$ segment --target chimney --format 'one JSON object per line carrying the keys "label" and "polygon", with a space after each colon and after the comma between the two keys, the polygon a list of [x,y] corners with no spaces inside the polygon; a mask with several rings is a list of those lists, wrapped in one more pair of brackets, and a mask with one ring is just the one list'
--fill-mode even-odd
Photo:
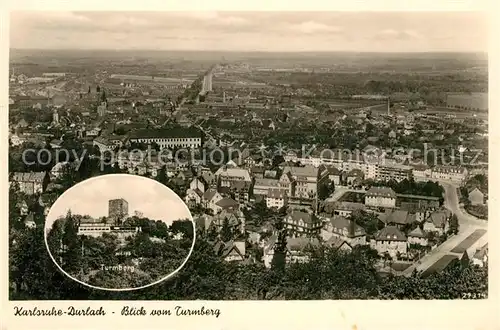
{"label": "chimney", "polygon": [[387,115],[390,116],[390,99],[388,96],[387,101]]}

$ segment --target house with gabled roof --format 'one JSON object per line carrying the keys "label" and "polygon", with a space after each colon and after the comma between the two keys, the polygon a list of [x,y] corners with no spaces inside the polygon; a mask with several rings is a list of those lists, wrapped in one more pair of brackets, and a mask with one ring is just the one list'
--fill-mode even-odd
{"label": "house with gabled roof", "polygon": [[185,201],[188,206],[201,205],[202,203],[203,196],[203,192],[199,189],[198,188],[194,189],[188,189],[186,192]]}
{"label": "house with gabled roof", "polygon": [[195,223],[196,230],[199,231],[203,231],[201,232],[207,231],[211,224],[213,220],[213,217],[207,214],[202,214],[202,215],[193,219]]}
{"label": "house with gabled roof", "polygon": [[477,187],[473,187],[468,190],[468,199],[472,206],[473,205],[484,205],[484,200],[485,194]]}
{"label": "house with gabled roof", "polygon": [[297,238],[288,238],[287,240],[286,263],[293,263],[297,262],[299,263],[306,262],[310,260],[310,253],[313,249],[318,248],[322,245],[317,238],[295,237]]}
{"label": "house with gabled roof", "polygon": [[392,209],[387,209],[389,210],[379,216],[380,220],[387,225],[394,225],[401,229],[406,225],[416,222],[416,218],[415,214],[410,214],[408,211],[399,209],[394,210]]}
{"label": "house with gabled roof", "polygon": [[421,227],[416,227],[415,229],[409,232],[407,236],[408,238],[408,244],[415,244],[423,246],[427,246],[428,242],[427,233],[420,228]]}
{"label": "house with gabled roof", "polygon": [[332,236],[324,243],[325,246],[332,249],[339,251],[351,252],[352,251],[352,247],[349,243],[342,239],[338,237]]}
{"label": "house with gabled roof", "polygon": [[328,171],[328,177],[331,183],[332,181],[336,186],[340,185],[341,181],[342,172],[340,170],[333,166],[329,166],[327,167]]}
{"label": "house with gabled roof", "polygon": [[272,188],[268,190],[268,193],[265,200],[266,201],[266,205],[268,208],[281,209],[282,207],[286,207],[288,203],[288,199],[287,192],[288,191],[279,189]]}
{"label": "house with gabled roof", "polygon": [[199,177],[196,177],[192,179],[189,186],[189,189],[197,189],[204,193],[206,189],[206,184],[203,179]]}
{"label": "house with gabled roof", "polygon": [[211,210],[213,214],[216,214],[218,209],[216,203],[222,199],[223,199],[222,195],[215,189],[211,188],[204,192],[204,193],[202,197],[202,205],[207,209]]}
{"label": "house with gabled roof", "polygon": [[107,139],[108,138],[102,137],[96,137],[93,141],[93,145],[98,147],[101,153],[106,151],[110,151],[114,149],[115,147],[116,146]]}
{"label": "house with gabled roof", "polygon": [[227,262],[241,262],[245,260],[246,246],[246,242],[244,241],[235,241],[231,240],[231,241],[225,243],[225,245],[221,252],[221,257]]}
{"label": "house with gabled roof", "polygon": [[240,230],[241,232],[242,223],[244,222],[244,218],[240,212],[232,212],[224,210],[221,211],[221,212],[213,216],[211,221],[211,225],[215,226],[218,232],[223,226],[226,220],[228,224],[231,228]]}
{"label": "house with gabled roof", "polygon": [[482,267],[486,266],[488,261],[488,244],[485,244],[485,245],[478,249],[476,251],[473,256],[472,261],[473,265],[478,265],[476,266]]}
{"label": "house with gabled roof", "polygon": [[327,241],[332,237],[336,237],[345,241],[352,247],[359,245],[366,245],[366,233],[365,229],[360,226],[353,221],[342,216],[332,216],[326,223],[322,229],[321,234],[323,240]]}
{"label": "house with gabled roof", "polygon": [[[317,238],[297,237],[295,238],[287,238],[287,244],[285,253],[286,253],[285,257],[286,263],[301,263],[306,262],[310,260],[310,252],[316,248],[320,247],[321,244]],[[272,266],[272,261],[274,257],[274,250],[277,243],[277,235],[273,234],[267,241],[264,246],[262,259],[266,267],[269,268]]]}
{"label": "house with gabled roof", "polygon": [[249,200],[251,191],[251,186],[252,186],[251,182],[243,181],[230,181],[228,185],[218,187],[218,191],[224,196],[228,196],[233,198],[239,203],[244,203]]}
{"label": "house with gabled roof", "polygon": [[351,215],[354,211],[362,211],[366,210],[366,206],[365,205],[361,203],[342,201],[336,201],[338,202],[334,202],[334,215],[338,215],[347,217]]}
{"label": "house with gabled roof", "polygon": [[211,188],[215,188],[217,185],[216,175],[209,170],[202,170],[200,176],[207,185],[208,187],[205,187],[208,189],[209,186]]}
{"label": "house with gabled roof", "polygon": [[240,205],[238,202],[231,198],[222,198],[213,205],[212,211],[213,211],[215,215],[223,211],[232,212],[234,212],[238,210]]}
{"label": "house with gabled roof", "polygon": [[20,191],[28,195],[34,195],[32,194],[42,193],[46,188],[50,180],[49,175],[45,172],[14,172],[11,176],[10,183],[17,183],[19,187]]}
{"label": "house with gabled roof", "polygon": [[454,181],[459,182],[463,181],[467,176],[467,170],[465,167],[445,166],[437,166],[432,169],[432,172],[431,177],[434,179],[438,179]]}
{"label": "house with gabled roof", "polygon": [[365,176],[363,172],[359,169],[356,168],[351,170],[345,174],[345,180],[348,186],[356,186],[360,185],[363,181]]}
{"label": "house with gabled roof", "polygon": [[17,202],[16,205],[16,206],[19,210],[21,216],[25,216],[28,215],[29,208],[27,202],[24,200]]}
{"label": "house with gabled roof", "polygon": [[423,227],[424,231],[429,232],[436,232],[439,236],[448,231],[449,225],[449,219],[451,214],[446,210],[440,210],[431,213],[429,217],[425,221]]}
{"label": "house with gabled roof", "polygon": [[289,173],[292,179],[294,184],[294,188],[293,193],[291,197],[309,198],[311,199],[317,196],[318,190],[319,185],[326,181],[328,178],[328,170],[323,166],[318,167],[308,166],[302,167],[293,166],[289,167],[285,167],[282,174]]}
{"label": "house with gabled roof", "polygon": [[387,187],[371,187],[367,192],[365,196],[365,205],[371,207],[378,207],[395,208],[396,204],[396,193],[391,188]]}
{"label": "house with gabled roof", "polygon": [[33,213],[29,213],[24,220],[24,223],[27,228],[36,228],[36,224],[34,220],[34,215]]}
{"label": "house with gabled roof", "polygon": [[407,253],[407,246],[408,240],[405,234],[399,230],[396,226],[386,226],[376,234],[374,239],[370,242],[370,246],[377,251],[380,255],[389,254],[393,258],[397,257],[398,255]]}
{"label": "house with gabled roof", "polygon": [[321,221],[318,217],[313,214],[305,212],[299,211],[294,210],[285,216],[284,222],[286,229],[287,227],[289,237],[310,237],[319,234],[323,225]]}

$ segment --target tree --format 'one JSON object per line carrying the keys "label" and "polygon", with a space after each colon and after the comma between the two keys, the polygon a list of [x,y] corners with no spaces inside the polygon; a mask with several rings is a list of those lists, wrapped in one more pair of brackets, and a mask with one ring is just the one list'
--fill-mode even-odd
{"label": "tree", "polygon": [[157,181],[165,185],[166,185],[168,181],[168,177],[166,171],[166,165],[165,165],[161,167],[161,168],[158,172],[158,174],[156,178]]}
{"label": "tree", "polygon": [[226,242],[231,240],[233,237],[233,233],[231,228],[229,222],[228,218],[225,218],[223,221],[222,227],[220,232],[220,236],[222,240],[222,241]]}
{"label": "tree", "polygon": [[450,219],[449,228],[449,233],[457,235],[456,234],[458,233],[459,229],[459,223],[458,218],[456,214],[453,214]]}
{"label": "tree", "polygon": [[333,181],[327,180],[327,181],[321,184],[320,185],[318,189],[318,198],[322,200],[326,199],[327,198],[333,193],[335,188],[334,183]]}
{"label": "tree", "polygon": [[64,228],[62,237],[63,253],[62,252],[63,260],[63,265],[60,265],[67,271],[75,271],[80,268],[81,252],[81,243],[77,233],[78,231],[78,224],[76,218],[72,215],[71,210],[69,210],[64,220]]}
{"label": "tree", "polygon": [[382,229],[384,225],[380,220],[376,214],[370,213],[362,210],[360,211],[356,211],[352,213],[351,218],[355,223],[364,228],[367,234],[371,235],[375,234],[378,230]]}
{"label": "tree", "polygon": [[286,263],[287,241],[287,231],[284,222],[283,217],[275,216],[273,220],[274,220],[274,226],[276,230],[277,234],[277,240],[274,247],[274,252],[272,262],[272,268],[280,270],[284,270]]}
{"label": "tree", "polygon": [[182,233],[184,238],[190,238],[192,239],[194,234],[192,221],[188,220],[174,220],[172,224],[170,228],[170,229],[173,234]]}
{"label": "tree", "polygon": [[16,228],[20,229],[20,221],[19,221],[21,216],[20,211],[18,206],[18,202],[22,200],[22,195],[19,189],[19,186],[17,182],[10,183],[9,192],[9,220],[10,226]]}

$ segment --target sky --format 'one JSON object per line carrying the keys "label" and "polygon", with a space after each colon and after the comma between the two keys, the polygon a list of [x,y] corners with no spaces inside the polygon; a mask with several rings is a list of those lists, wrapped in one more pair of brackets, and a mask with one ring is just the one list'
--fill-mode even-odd
{"label": "sky", "polygon": [[136,210],[142,212],[145,217],[156,220],[161,220],[170,225],[174,220],[183,219],[192,219],[189,210],[182,200],[173,192],[161,184],[151,179],[138,176],[123,174],[117,175],[107,175],[89,179],[72,187],[61,195],[52,206],[46,219],[46,228],[51,228],[54,221],[60,217],[66,215],[70,208],[73,214],[88,215],[96,218],[108,215],[108,200],[113,199],[123,198],[128,202],[129,215],[133,215]]}
{"label": "sky", "polygon": [[104,49],[127,50],[265,51],[276,52],[323,51],[389,52],[486,52],[488,48],[488,29],[486,16],[478,12],[247,12],[208,11],[160,12],[109,12],[17,11],[10,14],[10,48],[27,49]]}

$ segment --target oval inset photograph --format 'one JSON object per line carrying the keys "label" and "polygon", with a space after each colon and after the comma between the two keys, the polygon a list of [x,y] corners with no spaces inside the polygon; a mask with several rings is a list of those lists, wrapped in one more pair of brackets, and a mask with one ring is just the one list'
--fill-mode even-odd
{"label": "oval inset photograph", "polygon": [[86,180],[72,187],[58,198],[48,213],[45,226],[45,242],[51,258],[62,272],[77,282],[98,289],[116,291],[135,290],[157,284],[169,278],[181,269],[188,259],[194,247],[195,239],[195,229],[193,220],[189,210],[184,201],[169,188],[154,180],[144,177],[126,174],[111,174],[96,177]]}

